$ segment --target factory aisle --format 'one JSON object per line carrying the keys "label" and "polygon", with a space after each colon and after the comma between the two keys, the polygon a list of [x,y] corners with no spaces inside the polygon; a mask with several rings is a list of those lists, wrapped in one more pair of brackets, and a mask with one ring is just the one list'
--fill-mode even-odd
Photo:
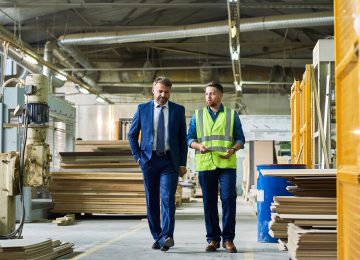
{"label": "factory aisle", "polygon": [[52,223],[26,223],[23,232],[24,237],[36,237],[58,239],[64,242],[71,242],[75,243],[75,248],[74,253],[61,259],[119,259],[123,260],[130,259],[190,259],[244,259],[248,260],[253,259],[270,260],[277,259],[289,259],[286,252],[280,252],[277,248],[277,244],[256,243],[257,233],[257,222],[254,210],[245,203],[238,197],[236,237],[234,241],[239,253],[233,254],[227,253],[224,249],[220,248],[217,252],[205,253],[206,242],[205,235],[205,230],[201,200],[185,204],[177,210],[175,233],[174,236],[175,242],[175,246],[165,253],[159,250],[152,250],[151,246],[153,242],[148,229],[147,222],[145,219],[137,219],[108,216],[104,217],[100,216],[82,219],[78,219],[75,225],[69,226],[58,226]]}

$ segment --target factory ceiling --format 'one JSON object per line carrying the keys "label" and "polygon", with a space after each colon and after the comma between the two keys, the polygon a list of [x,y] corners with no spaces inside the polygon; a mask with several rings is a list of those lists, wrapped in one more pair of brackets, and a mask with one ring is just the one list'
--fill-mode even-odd
{"label": "factory ceiling", "polygon": [[[41,64],[48,64],[52,73],[64,73],[79,86],[93,93],[104,95],[111,103],[111,96],[127,93],[139,93],[149,86],[156,75],[167,75],[174,81],[174,91],[199,92],[204,83],[213,79],[221,81],[228,91],[240,91],[244,93],[254,93],[261,92],[264,84],[273,85],[289,82],[301,76],[304,66],[312,61],[312,50],[318,39],[333,37],[333,2],[326,0],[300,1],[242,0],[238,2],[234,0],[133,0],[129,1],[111,0],[72,0],[4,1],[0,2],[0,37],[2,44],[1,52],[19,61],[25,67],[30,66],[14,52],[21,50],[38,59]],[[289,91],[287,86],[284,91]]]}

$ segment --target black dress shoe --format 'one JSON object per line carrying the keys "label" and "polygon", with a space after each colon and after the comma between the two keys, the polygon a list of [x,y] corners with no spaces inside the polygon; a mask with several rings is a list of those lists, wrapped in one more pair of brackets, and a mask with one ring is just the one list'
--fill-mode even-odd
{"label": "black dress shoe", "polygon": [[161,251],[165,251],[164,252],[169,250],[169,248],[174,246],[174,239],[171,237],[167,237],[169,238],[166,238],[162,247],[161,246]]}
{"label": "black dress shoe", "polygon": [[164,246],[170,247],[169,248],[174,246],[174,239],[171,237],[167,237],[169,238],[166,238],[164,242]]}
{"label": "black dress shoe", "polygon": [[160,244],[158,243],[160,242],[154,242],[152,246],[152,250],[153,249],[157,250],[161,248]]}
{"label": "black dress shoe", "polygon": [[164,245],[160,248],[162,249],[160,250],[165,252],[169,250],[169,247]]}

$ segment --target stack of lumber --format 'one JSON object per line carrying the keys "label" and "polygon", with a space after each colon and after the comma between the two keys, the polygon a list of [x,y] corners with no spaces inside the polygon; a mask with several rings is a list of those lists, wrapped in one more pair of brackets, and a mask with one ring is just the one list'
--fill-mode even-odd
{"label": "stack of lumber", "polygon": [[[271,206],[272,214],[272,218],[269,224],[269,234],[274,237],[279,238],[279,243],[286,246],[292,259],[307,259],[311,258],[322,259],[336,257],[336,221],[337,217],[336,208],[336,170],[294,169],[271,170],[262,170],[263,176],[283,177],[287,178],[294,186],[289,186],[286,188],[297,196],[276,196]],[[318,243],[311,243],[312,239],[318,241]]]}
{"label": "stack of lumber", "polygon": [[269,232],[270,236],[275,237],[273,238],[278,238],[284,242],[287,242],[287,237],[288,237],[287,233],[288,223],[291,221],[284,219],[280,218],[277,214],[272,214],[271,216],[271,220],[269,223]]}
{"label": "stack of lumber", "polygon": [[77,140],[75,144],[75,152],[84,152],[105,151],[129,151],[129,143],[127,140],[123,140],[117,141],[113,140],[109,141],[105,140]]}
{"label": "stack of lumber", "polygon": [[146,215],[146,202],[141,171],[138,165],[133,159],[128,141],[76,141],[76,152],[64,152],[60,153],[61,158],[60,171],[52,172],[52,181],[49,188],[54,201],[54,207],[53,211],[57,213],[79,213],[102,214],[145,215]]}
{"label": "stack of lumber", "polygon": [[[146,202],[142,175],[141,170],[138,165],[133,159],[128,141],[76,141],[76,152],[64,152],[60,153],[61,158],[60,171],[52,172],[52,181],[49,188],[53,198],[54,204],[53,212],[60,213],[78,213],[101,214],[139,215],[143,216],[146,215]],[[178,187],[176,198],[177,205],[181,206],[182,187]]]}
{"label": "stack of lumber", "polygon": [[52,173],[52,181],[50,187],[50,191],[53,197],[54,203],[54,207],[53,211],[59,213],[85,213],[137,215],[146,215],[146,205],[142,174],[131,169],[122,169],[109,171],[85,170],[70,170],[55,172]]}
{"label": "stack of lumber", "polygon": [[60,152],[61,159],[60,166],[63,169],[69,169],[100,168],[138,168],[138,164],[134,160],[129,150],[127,151],[123,150],[124,151],[107,151],[85,152]]}
{"label": "stack of lumber", "polygon": [[312,259],[321,259],[325,260],[337,258],[337,234],[336,230],[332,229],[306,229],[290,223],[288,227],[288,233],[289,241],[287,244],[288,252],[291,259],[305,260]]}
{"label": "stack of lumber", "polygon": [[41,239],[28,238],[24,239],[18,239],[4,240],[0,241],[0,259],[54,259],[65,255],[73,252],[73,248],[74,244],[70,243],[63,243],[59,240],[53,241],[50,239]]}
{"label": "stack of lumber", "polygon": [[271,205],[271,210],[278,213],[280,217],[285,216],[289,214],[316,215],[336,215],[336,198],[318,197],[302,197],[280,196],[275,196],[274,201]]}
{"label": "stack of lumber", "polygon": [[284,242],[287,242],[288,236],[288,223],[294,223],[297,225],[305,227],[328,227],[332,229],[336,229],[336,198],[318,197],[302,197],[280,196],[275,196],[274,201],[271,206],[272,213],[272,217],[269,223],[269,234],[273,237],[278,238]]}
{"label": "stack of lumber", "polygon": [[262,171],[263,176],[285,177],[295,186],[288,186],[287,190],[297,196],[324,197],[336,197],[336,169],[276,169],[267,169]]}

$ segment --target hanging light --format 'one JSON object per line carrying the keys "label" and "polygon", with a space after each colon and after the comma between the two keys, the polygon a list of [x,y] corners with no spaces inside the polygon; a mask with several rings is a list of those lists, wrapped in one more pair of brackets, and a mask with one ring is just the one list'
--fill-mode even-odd
{"label": "hanging light", "polygon": [[65,74],[61,73],[57,73],[56,72],[55,77],[62,81],[66,81],[67,79],[67,75],[64,73]]}
{"label": "hanging light", "polygon": [[24,56],[24,60],[25,60],[30,63],[33,64],[38,64],[38,61],[33,57],[25,54]]}
{"label": "hanging light", "polygon": [[100,103],[105,103],[105,99],[103,97],[99,96],[96,97],[96,101],[98,101]]}
{"label": "hanging light", "polygon": [[89,90],[88,90],[82,87],[78,86],[76,87],[78,90],[78,91],[84,94],[89,94],[90,93]]}

